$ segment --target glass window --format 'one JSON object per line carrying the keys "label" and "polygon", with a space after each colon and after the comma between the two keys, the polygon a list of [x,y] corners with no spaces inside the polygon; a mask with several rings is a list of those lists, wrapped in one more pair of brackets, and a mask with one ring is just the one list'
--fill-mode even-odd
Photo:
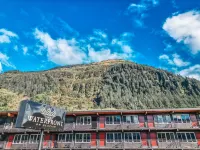
{"label": "glass window", "polygon": [[113,134],[114,133],[107,133],[107,142],[113,142],[114,141]]}
{"label": "glass window", "polygon": [[127,124],[135,123],[139,123],[138,116],[136,115],[126,115],[128,116],[123,116],[123,122]]}
{"label": "glass window", "polygon": [[168,132],[164,133],[166,132],[162,132],[157,134],[158,136],[158,141],[161,142],[172,142],[174,139],[174,133],[172,132]]}
{"label": "glass window", "polygon": [[66,142],[72,142],[73,140],[73,135],[71,134],[65,134],[66,140]]}
{"label": "glass window", "polygon": [[140,139],[140,133],[132,133],[133,135],[133,142],[140,142],[141,137]]}
{"label": "glass window", "polygon": [[114,116],[114,124],[120,124],[120,116]]}
{"label": "glass window", "polygon": [[181,132],[177,133],[178,138],[180,142],[196,142],[196,138],[194,133],[192,132],[182,133],[184,132]]}
{"label": "glass window", "polygon": [[173,114],[173,119],[175,123],[190,123],[190,118],[189,114],[175,114],[174,116]]}
{"label": "glass window", "polygon": [[20,143],[21,135],[17,134],[18,135],[15,135],[14,139],[14,143]]}
{"label": "glass window", "polygon": [[121,133],[106,133],[106,141],[109,142],[121,142],[122,141],[122,137]]}
{"label": "glass window", "polygon": [[121,137],[121,133],[115,133],[114,136],[115,142],[121,142],[122,141]]}
{"label": "glass window", "polygon": [[30,136],[29,143],[38,143],[39,141],[40,135],[36,134],[31,134]]}
{"label": "glass window", "polygon": [[77,124],[83,125],[87,125],[91,124],[91,116],[80,116],[78,117],[77,118]]}
{"label": "glass window", "polygon": [[171,123],[171,119],[170,115],[156,115],[154,118],[154,122],[161,123]]}
{"label": "glass window", "polygon": [[[76,135],[76,142],[80,142],[78,143],[82,142],[85,143],[90,142],[91,138],[91,134],[87,133],[79,133],[77,134]],[[70,140],[72,141],[72,135]]]}
{"label": "glass window", "polygon": [[132,138],[132,133],[125,133],[125,142],[132,142],[133,141]]}
{"label": "glass window", "polygon": [[121,118],[120,116],[106,116],[106,124],[120,124]]}

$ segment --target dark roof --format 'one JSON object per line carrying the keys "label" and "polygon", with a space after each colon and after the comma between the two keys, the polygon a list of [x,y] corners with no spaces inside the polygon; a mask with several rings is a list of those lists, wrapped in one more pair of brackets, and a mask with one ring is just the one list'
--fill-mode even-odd
{"label": "dark roof", "polygon": [[[102,110],[104,109],[100,110],[89,110],[73,111],[67,111],[67,115],[97,115],[95,114],[99,115],[114,114],[112,115],[117,114],[148,114],[165,113],[200,113],[200,108],[179,108],[177,109],[150,109],[134,110],[123,110],[119,109],[113,110]],[[16,114],[19,112],[17,111],[0,111],[0,115],[6,115],[10,113],[11,114]]]}

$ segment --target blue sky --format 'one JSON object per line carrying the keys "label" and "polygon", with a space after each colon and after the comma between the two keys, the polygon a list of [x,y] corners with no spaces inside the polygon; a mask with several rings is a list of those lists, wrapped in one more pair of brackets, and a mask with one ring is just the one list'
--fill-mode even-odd
{"label": "blue sky", "polygon": [[30,0],[0,0],[0,72],[4,72],[10,70],[33,71],[44,70],[59,66],[75,64],[83,64],[100,61],[108,59],[126,59],[141,64],[145,64],[170,71],[184,76],[188,76],[200,80],[200,1],[196,0],[98,0],[58,0],[54,1]]}

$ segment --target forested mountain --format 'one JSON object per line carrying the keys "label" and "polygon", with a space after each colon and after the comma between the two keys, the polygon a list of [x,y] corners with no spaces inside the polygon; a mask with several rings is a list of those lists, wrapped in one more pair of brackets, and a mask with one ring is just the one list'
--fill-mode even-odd
{"label": "forested mountain", "polygon": [[36,101],[47,103],[56,106],[63,107],[68,110],[93,109],[135,109],[158,108],[196,107],[200,107],[200,81],[193,79],[187,78],[159,69],[122,60],[108,60],[102,62],[85,65],[79,65],[60,67],[44,71],[36,72],[28,72],[12,71],[4,73],[0,75],[0,110],[16,110],[23,95],[27,95]]}

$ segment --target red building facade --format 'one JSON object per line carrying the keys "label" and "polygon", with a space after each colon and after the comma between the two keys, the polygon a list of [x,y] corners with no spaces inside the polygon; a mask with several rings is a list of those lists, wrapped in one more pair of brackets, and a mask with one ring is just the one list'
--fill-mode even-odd
{"label": "red building facade", "polygon": [[[200,149],[200,108],[189,108],[187,109],[162,109],[140,110],[104,110],[67,112],[67,113],[64,131],[45,131],[43,145],[43,149],[108,149],[134,150],[139,149],[179,149],[181,150],[186,149]],[[5,149],[37,149],[39,137],[39,131],[28,129],[18,129],[14,127],[15,121],[18,113],[14,111],[8,112],[0,112],[0,131],[1,135],[0,148]]]}

